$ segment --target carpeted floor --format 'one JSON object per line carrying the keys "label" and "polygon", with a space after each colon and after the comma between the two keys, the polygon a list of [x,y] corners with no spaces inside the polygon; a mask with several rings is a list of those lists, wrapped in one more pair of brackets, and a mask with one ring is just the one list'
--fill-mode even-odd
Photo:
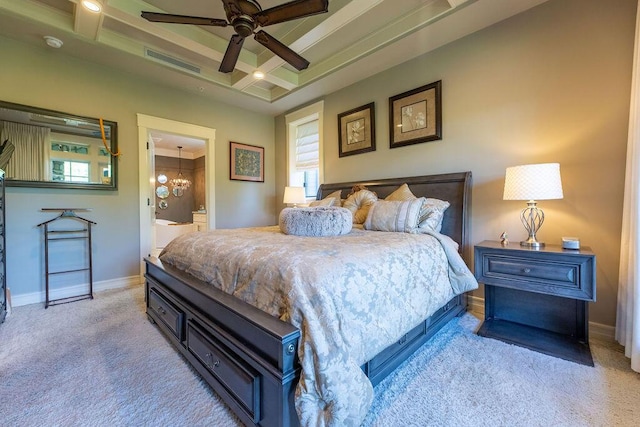
{"label": "carpeted floor", "polygon": [[[42,305],[17,307],[0,328],[0,422],[7,426],[239,426],[239,422],[145,317],[142,287],[100,292],[93,299],[43,309]],[[451,322],[414,356],[376,388],[376,399],[364,426],[634,426],[640,424],[640,375],[629,370],[629,361],[617,349],[592,343],[595,368],[583,366],[475,335],[480,322],[469,313]]]}

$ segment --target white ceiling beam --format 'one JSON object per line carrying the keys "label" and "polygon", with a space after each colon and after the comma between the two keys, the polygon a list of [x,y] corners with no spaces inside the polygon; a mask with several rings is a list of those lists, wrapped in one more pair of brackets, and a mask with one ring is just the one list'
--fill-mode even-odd
{"label": "white ceiling beam", "polygon": [[469,1],[470,0],[447,0],[451,7],[451,8],[455,8]]}
{"label": "white ceiling beam", "polygon": [[[202,56],[221,62],[224,55],[224,51],[221,52],[217,49],[205,45],[200,41],[194,41],[193,34],[185,35],[179,33],[168,29],[163,25],[149,22],[140,16],[140,11],[144,8],[157,10],[157,9],[140,5],[141,2],[137,2],[130,0],[112,0],[113,6],[105,6],[103,13],[108,17],[130,26],[138,30],[180,47],[191,51]],[[200,29],[195,29],[199,32],[206,33],[209,40],[209,45],[223,45],[226,50],[226,41],[212,34]],[[249,52],[244,52],[244,62],[257,62],[257,58]]]}
{"label": "white ceiling beam", "polygon": [[[379,4],[385,0],[354,0],[334,13],[306,34],[290,44],[289,47],[296,52],[301,53],[318,43],[322,40],[340,29]],[[265,73],[266,77],[265,79],[271,82],[268,78],[272,72],[286,63],[283,59],[276,55],[270,58],[270,59],[259,65],[259,69]],[[250,74],[242,79],[233,84],[233,89],[244,90],[256,82]],[[283,87],[282,85],[272,82],[278,86]]]}
{"label": "white ceiling beam", "polygon": [[380,49],[392,44],[408,35],[428,26],[438,19],[452,10],[448,1],[430,2],[400,17],[355,43],[320,62],[300,75],[301,84],[307,84],[361,59]]}
{"label": "white ceiling beam", "polygon": [[[152,23],[140,17],[140,11],[145,10],[163,13],[165,12],[139,0],[110,0],[110,6],[104,8],[104,14],[111,18],[175,45],[216,61],[221,62],[223,58],[229,41],[194,26],[163,24]],[[240,54],[235,69],[244,73],[252,79],[251,75],[257,67],[257,55],[244,48]],[[291,91],[298,86],[296,74],[291,72],[272,76],[266,76],[265,80],[275,85],[281,86]],[[230,76],[230,86],[234,79]],[[168,30],[167,26],[176,27]]]}
{"label": "white ceiling beam", "polygon": [[76,4],[74,14],[74,31],[80,35],[93,40],[97,40],[98,38],[104,15],[101,13],[92,12],[80,5],[80,0],[70,0]]}

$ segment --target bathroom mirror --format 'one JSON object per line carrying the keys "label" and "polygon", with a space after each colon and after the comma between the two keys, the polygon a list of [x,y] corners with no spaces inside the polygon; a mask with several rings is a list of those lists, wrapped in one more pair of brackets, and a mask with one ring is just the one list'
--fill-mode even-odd
{"label": "bathroom mirror", "polygon": [[167,181],[168,180],[166,175],[162,174],[159,174],[157,178],[157,182],[161,184],[165,184]]}
{"label": "bathroom mirror", "polygon": [[5,154],[6,165],[0,165],[5,171],[6,185],[11,187],[41,187],[51,188],[117,190],[117,139],[117,123],[103,119],[102,126],[99,119],[79,116],[51,110],[0,101],[0,143],[4,144],[0,155]]}
{"label": "bathroom mirror", "polygon": [[184,192],[185,191],[181,188],[179,187],[175,187],[172,189],[172,193],[175,197],[179,197],[183,196]]}
{"label": "bathroom mirror", "polygon": [[161,200],[158,205],[159,209],[163,209],[163,210],[168,208],[168,202],[165,200]]}

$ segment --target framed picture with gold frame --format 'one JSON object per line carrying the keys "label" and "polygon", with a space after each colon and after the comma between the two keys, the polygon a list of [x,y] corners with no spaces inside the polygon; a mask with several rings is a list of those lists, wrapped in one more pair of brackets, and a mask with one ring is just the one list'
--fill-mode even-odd
{"label": "framed picture with gold frame", "polygon": [[264,147],[255,146],[236,142],[230,142],[230,179],[244,181],[264,182]]}
{"label": "framed picture with gold frame", "polygon": [[389,114],[390,148],[394,148],[413,144],[442,139],[442,123],[441,98],[442,86],[441,81],[438,81],[394,96],[389,98]]}
{"label": "framed picture with gold frame", "polygon": [[375,151],[376,147],[375,142],[375,108],[374,103],[370,103],[345,112],[338,115],[339,138],[339,157]]}

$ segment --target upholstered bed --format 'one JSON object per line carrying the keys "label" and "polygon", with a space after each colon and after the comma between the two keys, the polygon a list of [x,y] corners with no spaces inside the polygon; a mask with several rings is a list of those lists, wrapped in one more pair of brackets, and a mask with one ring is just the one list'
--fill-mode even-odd
{"label": "upholstered bed", "polygon": [[[160,257],[146,259],[147,314],[204,378],[229,405],[244,423],[268,426],[309,425],[359,425],[366,414],[373,396],[373,387],[450,319],[466,309],[465,292],[478,286],[457,251],[466,256],[469,250],[467,236],[471,174],[464,173],[382,180],[363,184],[381,200],[396,194],[399,187],[407,183],[413,201],[376,203],[367,218],[366,230],[355,228],[350,233],[327,237],[296,236],[283,233],[277,226],[195,233],[182,236],[170,243]],[[387,209],[403,208],[401,227],[406,227],[407,206],[422,206],[423,196],[449,203],[438,226],[442,230],[412,228],[401,232],[370,231],[377,223],[370,218]],[[357,183],[321,185],[317,199],[323,199],[339,190],[343,198]]]}

